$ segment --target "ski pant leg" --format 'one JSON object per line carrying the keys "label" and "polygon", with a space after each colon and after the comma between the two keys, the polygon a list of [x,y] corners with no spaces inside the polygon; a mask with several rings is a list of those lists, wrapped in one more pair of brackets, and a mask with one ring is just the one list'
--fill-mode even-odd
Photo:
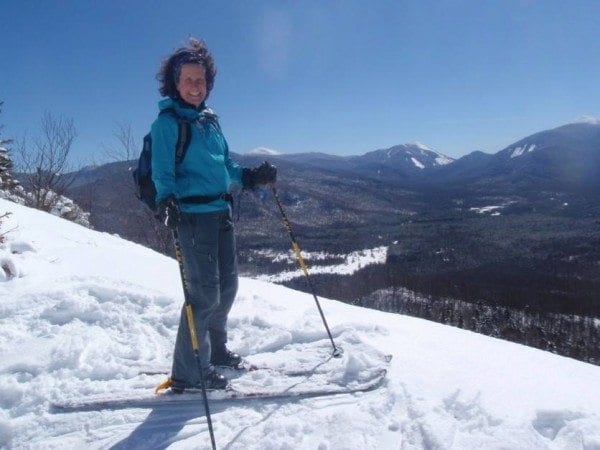
{"label": "ski pant leg", "polygon": [[221,213],[219,224],[219,271],[220,295],[219,302],[211,318],[209,325],[209,330],[212,349],[219,351],[224,351],[227,340],[227,318],[236,296],[238,288],[238,276],[235,235],[231,211],[229,209]]}
{"label": "ski pant leg", "polygon": [[[208,337],[208,325],[219,303],[220,290],[218,257],[219,235],[219,213],[204,213],[202,214],[182,214],[181,221],[178,227],[188,293],[188,300],[191,305],[198,337],[200,364],[206,374],[210,367],[210,341]],[[171,375],[174,383],[190,386],[198,385],[200,381],[200,374],[197,361],[192,347],[187,318],[184,305],[181,316],[175,346],[172,371]]]}

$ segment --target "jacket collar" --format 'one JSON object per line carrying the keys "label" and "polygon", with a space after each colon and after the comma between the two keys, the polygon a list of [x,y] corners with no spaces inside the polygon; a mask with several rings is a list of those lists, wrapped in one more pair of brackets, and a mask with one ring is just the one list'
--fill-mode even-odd
{"label": "jacket collar", "polygon": [[211,120],[217,120],[218,118],[217,114],[203,102],[200,106],[196,107],[179,99],[167,98],[159,101],[159,109],[162,110],[170,108],[174,109],[179,116],[185,117],[191,120],[195,120],[205,118]]}

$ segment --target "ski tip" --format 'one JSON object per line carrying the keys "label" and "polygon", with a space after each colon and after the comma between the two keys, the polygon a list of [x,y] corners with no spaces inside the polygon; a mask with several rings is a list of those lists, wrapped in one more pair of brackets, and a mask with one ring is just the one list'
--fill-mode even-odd
{"label": "ski tip", "polygon": [[154,391],[155,394],[160,394],[160,393],[169,389],[172,388],[172,381],[170,377],[158,385],[157,386]]}

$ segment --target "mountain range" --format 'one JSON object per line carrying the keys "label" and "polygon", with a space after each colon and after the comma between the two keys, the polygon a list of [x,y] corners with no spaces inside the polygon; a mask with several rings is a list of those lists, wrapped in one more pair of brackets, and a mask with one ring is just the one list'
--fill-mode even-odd
{"label": "mountain range", "polygon": [[358,156],[337,156],[320,153],[280,154],[258,155],[254,154],[237,156],[243,161],[267,157],[284,165],[292,164],[387,182],[406,187],[442,186],[460,190],[466,187],[475,188],[485,186],[496,192],[515,192],[514,187],[540,187],[568,192],[580,192],[597,191],[600,185],[600,124],[583,122],[569,124],[553,129],[540,132],[522,139],[495,154],[490,154],[479,151],[471,153],[456,160],[433,150],[420,143],[410,143],[374,151]]}
{"label": "mountain range", "polygon": [[[404,144],[355,156],[338,156],[321,153],[279,154],[264,151],[232,155],[243,166],[256,166],[266,159],[278,167],[277,192],[304,250],[311,252],[348,253],[362,249],[389,246],[387,263],[375,273],[357,286],[351,277],[315,276],[323,293],[352,302],[378,289],[398,284],[437,295],[552,311],[597,314],[600,309],[600,219],[600,123],[574,123],[531,135],[494,154],[475,152],[454,160],[419,143]],[[136,161],[122,161],[80,171],[69,195],[91,213],[91,222],[96,229],[117,234],[166,253],[170,252],[169,237],[134,196],[131,171]],[[264,254],[265,249],[286,251],[290,244],[269,188],[237,194],[235,211],[241,272],[249,274],[268,273],[289,269]],[[302,282],[286,283],[303,289]]]}

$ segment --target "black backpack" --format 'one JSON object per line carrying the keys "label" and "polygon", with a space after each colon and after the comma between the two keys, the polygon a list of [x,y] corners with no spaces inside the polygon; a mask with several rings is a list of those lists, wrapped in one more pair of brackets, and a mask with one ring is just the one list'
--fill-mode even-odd
{"label": "black backpack", "polygon": [[[151,156],[152,158],[152,143],[151,134],[149,133],[143,138],[143,147],[138,162],[137,168],[133,172],[133,177],[136,190],[136,196],[153,211],[157,210],[156,199],[156,189],[152,177]],[[176,116],[178,123],[178,139],[175,151],[176,153],[175,160],[176,164],[180,164],[183,160],[191,139],[191,128],[190,123],[186,118],[179,116],[172,107],[160,111],[159,115],[167,113]]]}

